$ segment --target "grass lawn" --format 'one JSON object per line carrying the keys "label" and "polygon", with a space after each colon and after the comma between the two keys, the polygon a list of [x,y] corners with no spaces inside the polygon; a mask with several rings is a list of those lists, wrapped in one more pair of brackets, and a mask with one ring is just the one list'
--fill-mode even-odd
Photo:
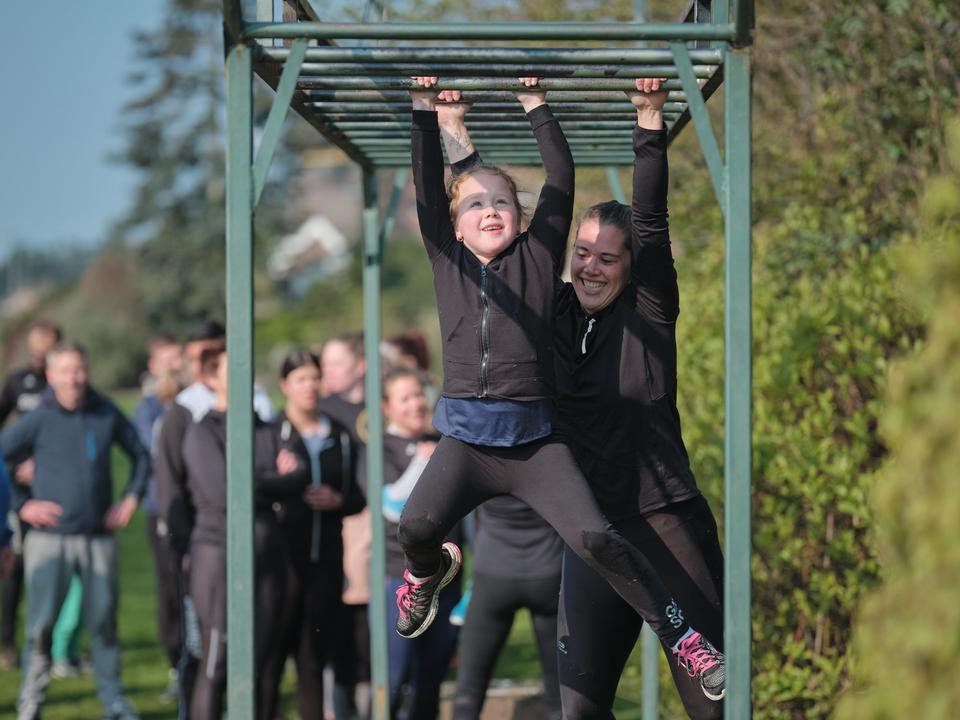
{"label": "grass lawn", "polygon": [[[145,517],[139,511],[129,526],[119,534],[121,557],[119,636],[121,641],[123,682],[129,698],[144,720],[172,719],[176,717],[175,705],[162,703],[160,697],[167,684],[167,668],[156,633],[153,561],[147,538]],[[95,720],[101,716],[92,677],[52,680],[43,712],[44,720]],[[522,612],[517,618],[507,646],[502,654],[496,670],[496,677],[520,680],[540,678],[540,668],[528,613]],[[640,682],[639,655],[637,651],[629,664],[622,680],[616,710],[618,720],[640,720]],[[15,705],[20,679],[19,671],[0,672],[0,719],[15,718]],[[128,463],[122,453],[114,452],[114,485],[121,489],[128,473]],[[295,705],[292,700],[292,678],[289,671],[284,681],[284,705],[287,717],[296,717]],[[123,396],[117,400],[129,415],[136,396]],[[87,646],[85,637],[81,646]]]}

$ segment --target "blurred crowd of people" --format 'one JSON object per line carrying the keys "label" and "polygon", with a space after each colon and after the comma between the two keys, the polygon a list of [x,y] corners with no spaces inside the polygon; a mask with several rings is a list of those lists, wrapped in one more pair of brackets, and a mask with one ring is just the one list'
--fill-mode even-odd
{"label": "blurred crowd of people", "polygon": [[[4,576],[0,668],[22,670],[17,718],[38,719],[50,679],[93,673],[104,718],[138,717],[122,690],[117,615],[120,584],[116,531],[126,526],[138,508],[144,512],[156,579],[156,626],[171,680],[162,697],[181,718],[221,718],[226,710],[227,606],[226,552],[227,534],[226,429],[228,395],[225,329],[218,321],[205,320],[182,339],[162,332],[150,340],[140,399],[130,419],[88,381],[88,353],[49,322],[35,322],[27,334],[28,366],[9,374],[0,394],[0,452],[0,518],[0,569]],[[397,524],[404,504],[437,444],[431,416],[438,394],[431,380],[428,345],[419,331],[382,340],[384,439],[383,516],[387,573],[382,588],[370,583],[372,521],[366,500],[365,447],[367,440],[364,345],[361,333],[338,335],[315,347],[292,350],[282,361],[278,379],[280,409],[261,386],[254,390],[255,638],[257,718],[281,718],[279,688],[287,663],[295,664],[297,716],[341,720],[368,717],[371,704],[369,606],[371,592],[385,593],[389,623],[396,621],[395,592],[403,584],[404,556],[397,539]],[[560,707],[554,646],[562,545],[554,530],[519,501],[504,497],[486,504],[451,532],[451,540],[473,543],[480,592],[461,634],[470,592],[462,593],[459,580],[444,590],[440,605],[441,620],[413,641],[388,632],[389,693],[394,717],[437,718],[441,685],[452,667],[459,666],[454,718],[477,718],[516,609],[531,607],[544,674],[546,707],[558,719]],[[115,489],[110,467],[113,444],[130,458],[130,472],[122,489]],[[15,644],[20,598],[25,598],[22,647]],[[81,629],[89,634],[89,658],[78,650]]]}

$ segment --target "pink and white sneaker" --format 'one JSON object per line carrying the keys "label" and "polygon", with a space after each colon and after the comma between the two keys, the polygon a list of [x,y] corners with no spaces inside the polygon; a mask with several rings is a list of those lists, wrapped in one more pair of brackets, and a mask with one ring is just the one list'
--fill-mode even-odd
{"label": "pink and white sneaker", "polygon": [[433,621],[438,610],[440,592],[455,578],[462,564],[461,550],[453,542],[445,542],[441,549],[441,567],[434,575],[418,583],[412,580],[409,571],[405,571],[404,576],[405,583],[396,592],[399,613],[396,625],[398,634],[406,638],[414,638],[425,632]]}
{"label": "pink and white sneaker", "polygon": [[673,650],[680,666],[685,668],[691,677],[696,677],[700,680],[701,688],[705,696],[711,700],[716,701],[723,699],[725,692],[725,665],[724,656],[709,641],[696,631],[692,632],[680,641],[679,646]]}

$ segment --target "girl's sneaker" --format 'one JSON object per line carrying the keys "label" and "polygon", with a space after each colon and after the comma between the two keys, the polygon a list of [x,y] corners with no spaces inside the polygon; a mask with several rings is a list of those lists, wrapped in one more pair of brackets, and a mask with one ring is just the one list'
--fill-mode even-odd
{"label": "girl's sneaker", "polygon": [[457,545],[451,542],[445,542],[441,549],[441,567],[434,575],[420,582],[414,582],[407,570],[404,574],[405,583],[399,587],[396,594],[399,613],[396,625],[398,634],[406,638],[414,638],[424,633],[433,621],[437,613],[440,593],[456,576],[462,563],[461,553]]}
{"label": "girl's sneaker", "polygon": [[680,666],[685,668],[691,677],[697,677],[700,681],[702,691],[710,700],[717,701],[723,699],[725,692],[725,665],[724,656],[709,641],[696,631],[692,632],[680,641],[678,647],[673,650]]}

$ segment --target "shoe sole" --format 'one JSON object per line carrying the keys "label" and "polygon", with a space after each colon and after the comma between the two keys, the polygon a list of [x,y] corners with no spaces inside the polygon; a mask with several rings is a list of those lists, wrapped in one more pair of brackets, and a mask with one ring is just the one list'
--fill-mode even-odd
{"label": "shoe sole", "polygon": [[398,634],[407,639],[413,639],[424,633],[430,626],[436,617],[439,606],[439,596],[442,590],[451,583],[458,573],[462,563],[462,555],[459,548],[453,543],[447,542],[442,545],[442,550],[447,551],[451,558],[451,563],[433,595],[429,611],[425,620],[418,628],[408,635]]}
{"label": "shoe sole", "polygon": [[701,688],[705,696],[712,701],[718,701],[722,700],[725,696],[725,689],[721,691],[719,695],[714,695],[709,692],[701,686]]}

